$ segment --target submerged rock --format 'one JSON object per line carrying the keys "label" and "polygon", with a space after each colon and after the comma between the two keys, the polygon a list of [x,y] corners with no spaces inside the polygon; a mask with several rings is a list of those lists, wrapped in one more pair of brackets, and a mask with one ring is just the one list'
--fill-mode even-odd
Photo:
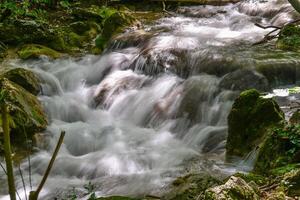
{"label": "submerged rock", "polygon": [[[6,96],[5,100],[8,106],[9,113],[15,125],[12,129],[11,133],[12,141],[15,142],[24,142],[25,137],[30,138],[36,133],[42,131],[46,128],[47,124],[47,119],[42,107],[36,96],[30,93],[22,87],[17,84],[12,82],[5,78],[0,78],[0,84],[1,92],[5,92]],[[27,134],[27,136],[24,135]]]}
{"label": "submerged rock", "polygon": [[220,83],[220,87],[225,89],[234,90],[238,90],[242,91],[255,88],[256,89],[260,91],[267,91],[270,89],[268,81],[265,76],[253,70],[247,69],[240,69],[228,74],[223,77]]}
{"label": "submerged rock", "polygon": [[235,101],[232,107],[232,109],[228,117],[228,134],[226,148],[227,152],[226,153],[227,158],[234,156],[242,157],[246,156],[249,152],[257,147],[263,140],[267,136],[267,131],[270,127],[277,126],[278,123],[284,120],[284,114],[281,110],[277,103],[272,99],[266,99],[260,96],[260,93],[254,89],[253,89],[242,92],[240,95]]}
{"label": "submerged rock", "polygon": [[242,179],[238,177],[233,176],[223,185],[222,185],[207,189],[205,192],[205,200],[242,200],[240,199],[247,200],[258,200],[260,199],[258,195],[253,188]]}
{"label": "submerged rock", "polygon": [[204,174],[190,174],[183,177],[180,177],[175,180],[172,184],[171,190],[166,194],[164,195],[162,199],[165,200],[192,200],[203,199],[205,190],[208,188],[216,186],[221,183],[221,181],[207,174],[202,173]]}
{"label": "submerged rock", "polygon": [[19,56],[21,59],[25,59],[38,58],[43,55],[48,57],[54,59],[61,57],[61,54],[58,52],[54,50],[44,46],[36,44],[27,44],[29,45],[25,45],[17,52]]}

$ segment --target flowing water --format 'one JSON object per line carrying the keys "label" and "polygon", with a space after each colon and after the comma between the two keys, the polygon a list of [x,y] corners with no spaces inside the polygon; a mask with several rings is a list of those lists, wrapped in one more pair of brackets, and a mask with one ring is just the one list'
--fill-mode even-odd
{"label": "flowing water", "polygon": [[[210,6],[180,7],[174,16],[165,17],[137,31],[130,31],[119,36],[113,41],[102,56],[87,55],[81,58],[66,58],[53,61],[44,58],[28,62],[12,61],[15,65],[29,68],[36,72],[43,81],[42,92],[39,97],[49,117],[49,125],[44,134],[38,137],[38,151],[31,158],[32,183],[34,187],[39,183],[61,131],[66,130],[65,139],[50,176],[41,195],[43,199],[53,199],[54,196],[65,197],[64,191],[72,190],[84,197],[84,185],[90,182],[94,185],[97,196],[105,196],[113,194],[140,196],[147,194],[160,195],[162,189],[175,178],[190,170],[203,171],[216,174],[227,174],[239,169],[239,166],[233,167],[224,164],[225,147],[227,130],[227,116],[238,91],[233,91],[237,85],[255,83],[257,87],[269,88],[284,84],[297,84],[297,69],[300,65],[300,57],[296,53],[276,51],[273,45],[251,46],[255,42],[260,41],[268,31],[256,27],[254,23],[281,25],[293,19],[296,15],[286,1],[252,1],[217,7]],[[224,75],[240,69],[247,69],[244,75],[250,74],[251,79],[231,84],[229,88],[224,86]],[[28,163],[24,161],[21,165],[23,175],[29,190]],[[253,151],[249,159],[242,162],[242,170],[252,165]],[[0,187],[0,199],[8,199],[6,187]],[[23,195],[21,179],[17,177],[18,192]],[[6,179],[4,173],[0,171],[0,180]],[[252,71],[257,69],[262,75]]]}

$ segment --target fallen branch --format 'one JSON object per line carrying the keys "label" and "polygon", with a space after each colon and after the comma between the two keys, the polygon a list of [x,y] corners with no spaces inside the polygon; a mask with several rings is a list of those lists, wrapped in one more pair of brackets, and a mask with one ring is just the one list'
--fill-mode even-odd
{"label": "fallen branch", "polygon": [[62,131],[57,144],[53,154],[46,170],[42,180],[36,191],[31,191],[29,195],[29,200],[37,200],[40,192],[42,189],[49,175],[55,160],[62,143],[66,132]]}
{"label": "fallen branch", "polygon": [[272,28],[273,30],[266,34],[263,39],[253,44],[253,45],[257,45],[261,44],[266,43],[269,41],[270,41],[279,37],[279,32],[273,35],[272,34],[276,32],[281,30],[281,29],[287,25],[299,23],[297,22],[300,22],[300,19],[295,19],[297,20],[294,20],[285,24],[282,26],[277,26],[271,25],[265,26],[261,24],[257,23],[253,24],[256,26],[263,29],[268,29]]}

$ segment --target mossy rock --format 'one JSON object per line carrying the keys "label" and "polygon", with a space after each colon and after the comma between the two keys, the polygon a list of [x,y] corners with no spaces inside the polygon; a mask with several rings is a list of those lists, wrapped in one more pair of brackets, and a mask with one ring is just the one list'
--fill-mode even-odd
{"label": "mossy rock", "polygon": [[240,95],[235,101],[233,105],[230,113],[228,117],[228,134],[226,148],[226,153],[227,159],[233,156],[241,157],[245,156],[253,150],[263,141],[267,134],[267,130],[271,127],[276,126],[282,121],[284,121],[284,114],[274,99],[268,99],[261,97],[259,92],[254,89],[243,91]]}
{"label": "mossy rock", "polygon": [[300,194],[300,169],[296,169],[298,170],[293,170],[288,173],[287,173],[283,176],[283,180],[282,182],[286,190],[286,193],[290,196],[299,196]]}
{"label": "mossy rock", "polygon": [[294,112],[289,121],[291,124],[300,124],[300,110],[296,110],[298,111]]}
{"label": "mossy rock", "polygon": [[42,107],[36,96],[30,93],[22,87],[17,84],[12,82],[5,78],[0,78],[0,84],[1,92],[5,92],[6,96],[5,100],[8,106],[9,113],[15,125],[12,129],[11,132],[12,141],[19,143],[24,143],[25,135],[26,132],[27,138],[31,138],[34,134],[42,131],[46,129],[47,123],[47,119]]}
{"label": "mossy rock", "polygon": [[40,91],[41,89],[40,85],[40,81],[38,77],[31,71],[23,68],[14,68],[8,70],[1,75],[1,77],[4,77],[13,82],[19,85],[29,92],[33,94],[33,95],[37,95]]}
{"label": "mossy rock", "polygon": [[116,12],[110,16],[104,21],[103,30],[102,34],[98,35],[98,36],[95,41],[96,47],[100,49],[104,49],[106,45],[112,37],[124,31],[124,29],[136,22],[136,20],[131,16],[127,13],[120,12]]}
{"label": "mossy rock", "polygon": [[38,21],[16,19],[12,21],[8,21],[4,23],[0,23],[0,41],[5,42],[3,43],[17,45],[21,43],[35,43],[44,44],[51,40],[52,36],[52,33],[49,28],[49,25],[46,24]]}
{"label": "mossy rock", "polygon": [[34,44],[28,44],[21,47],[21,48],[17,53],[21,59],[27,59],[38,58],[43,55],[53,59],[56,59],[61,57],[61,54],[58,52],[54,50],[49,48],[42,45]]}
{"label": "mossy rock", "polygon": [[258,194],[256,194],[254,189],[242,179],[238,177],[233,176],[223,185],[222,185],[207,189],[205,192],[205,200],[254,200],[258,200],[260,199]]}
{"label": "mossy rock", "polygon": [[178,178],[172,183],[170,191],[162,197],[162,199],[173,200],[190,200],[203,199],[205,190],[208,188],[221,184],[221,181],[207,174],[202,173],[204,174],[189,174],[183,177]]}
{"label": "mossy rock", "polygon": [[279,37],[276,44],[277,48],[285,50],[298,51],[300,50],[300,26],[294,24],[290,24],[288,25],[287,25],[283,28],[282,28],[280,32]]}
{"label": "mossy rock", "polygon": [[296,126],[292,125],[282,125],[282,127],[273,128],[269,130],[267,136],[260,146],[258,151],[258,155],[254,167],[254,171],[258,173],[265,174],[269,174],[274,173],[277,175],[286,171],[292,170],[296,166],[290,164],[295,164],[300,162],[300,125]]}

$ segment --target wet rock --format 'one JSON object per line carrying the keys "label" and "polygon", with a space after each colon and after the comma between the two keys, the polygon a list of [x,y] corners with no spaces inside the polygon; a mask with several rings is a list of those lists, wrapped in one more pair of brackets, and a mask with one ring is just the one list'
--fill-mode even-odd
{"label": "wet rock", "polygon": [[257,158],[255,162],[254,169],[255,172],[263,174],[269,174],[271,173],[279,175],[281,172],[285,172],[294,168],[293,164],[300,162],[300,128],[298,124],[298,126],[292,125],[282,125],[275,128],[270,128],[266,131],[267,135],[260,145],[258,152]]}
{"label": "wet rock", "polygon": [[251,89],[256,89],[260,91],[268,91],[270,88],[268,82],[268,80],[261,74],[255,71],[247,69],[241,69],[228,74],[223,77],[220,83],[220,87],[225,89],[232,90],[237,90],[241,91]]}
{"label": "wet rock", "polygon": [[97,37],[95,41],[96,43],[96,47],[100,48],[98,49],[103,49],[109,40],[114,36],[119,33],[123,32],[125,28],[126,28],[130,26],[134,23],[137,22],[133,17],[126,13],[122,12],[117,12],[113,14],[106,19],[103,26],[103,30],[102,34]]}
{"label": "wet rock", "polygon": [[254,150],[263,140],[267,136],[267,131],[270,127],[277,126],[279,122],[284,121],[284,114],[281,110],[277,103],[272,99],[268,99],[261,97],[259,92],[254,89],[250,89],[252,90],[247,90],[241,93],[239,97],[235,101],[229,114],[228,119],[228,134],[226,148],[227,152],[226,153],[227,159],[232,156],[244,157],[252,150]]}
{"label": "wet rock", "polygon": [[137,31],[132,31],[115,37],[110,46],[112,46],[113,50],[115,48],[125,48],[135,46],[144,45],[150,40],[153,35],[153,33],[150,33],[143,30],[135,30]]}
{"label": "wet rock", "polygon": [[32,72],[23,68],[14,68],[12,69],[11,69],[2,74],[1,77],[4,77],[13,82],[24,88],[26,90],[34,95],[36,95],[40,92],[41,88],[40,85],[40,81],[36,75]]}
{"label": "wet rock", "polygon": [[205,192],[205,200],[235,200],[239,199],[248,200],[256,200],[260,199],[258,195],[259,194],[256,194],[254,189],[242,179],[238,177],[233,176],[223,185],[222,185],[207,189]]}
{"label": "wet rock", "polygon": [[84,34],[86,31],[90,30],[90,26],[89,23],[81,21],[76,21],[78,22],[74,22],[69,25],[75,33],[79,34],[80,35]]}
{"label": "wet rock", "polygon": [[276,43],[277,48],[283,49],[284,50],[299,51],[300,49],[300,28],[298,25],[292,24],[288,24],[290,25],[286,25],[280,32],[279,37]]}
{"label": "wet rock", "polygon": [[177,115],[177,117],[185,117],[193,122],[201,121],[202,115],[201,117],[201,113],[202,106],[201,108],[201,103],[206,102],[208,102],[213,99],[215,95],[218,91],[218,83],[217,79],[213,76],[208,75],[206,76],[192,77],[186,80],[184,84],[183,93],[183,98],[180,103]]}
{"label": "wet rock", "polygon": [[207,174],[202,173],[204,174],[189,174],[183,177],[178,178],[172,183],[171,190],[161,198],[164,200],[192,200],[203,199],[205,190],[208,188],[216,186],[221,183],[221,181]]}
{"label": "wet rock", "polygon": [[49,48],[42,45],[34,44],[27,44],[29,45],[24,45],[17,53],[21,59],[27,59],[38,58],[43,55],[48,57],[54,59],[61,57],[61,54],[58,52],[54,50]]}
{"label": "wet rock", "polygon": [[33,95],[17,84],[12,82],[5,78],[2,78],[0,81],[1,92],[5,92],[6,96],[5,100],[8,106],[9,113],[15,125],[12,129],[11,133],[12,141],[15,142],[24,142],[25,134],[27,134],[27,138],[31,138],[35,133],[42,131],[46,128],[47,124],[47,119],[42,107],[36,96]]}

